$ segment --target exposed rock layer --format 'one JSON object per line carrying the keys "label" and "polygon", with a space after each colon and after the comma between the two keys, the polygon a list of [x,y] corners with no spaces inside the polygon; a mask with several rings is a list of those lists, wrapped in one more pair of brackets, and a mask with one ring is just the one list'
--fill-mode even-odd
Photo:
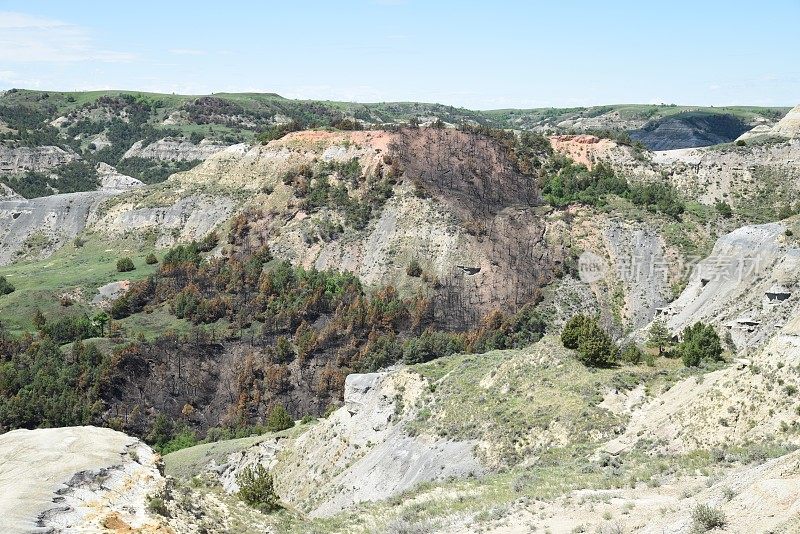
{"label": "exposed rock layer", "polygon": [[227,146],[204,140],[197,145],[187,140],[178,138],[178,139],[168,137],[154,142],[145,146],[143,141],[137,141],[123,156],[123,158],[139,157],[161,161],[187,161],[204,160],[223,149]]}
{"label": "exposed rock layer", "polygon": [[15,174],[27,171],[44,172],[76,159],[77,155],[55,146],[23,147],[10,147],[0,142],[0,174]]}
{"label": "exposed rock layer", "polygon": [[0,513],[4,533],[101,531],[107,521],[112,520],[116,525],[143,532],[169,532],[161,529],[160,522],[147,512],[147,496],[160,494],[165,482],[158,468],[159,458],[152,450],[137,439],[112,430],[94,427],[69,427],[53,429],[16,430],[0,435]]}

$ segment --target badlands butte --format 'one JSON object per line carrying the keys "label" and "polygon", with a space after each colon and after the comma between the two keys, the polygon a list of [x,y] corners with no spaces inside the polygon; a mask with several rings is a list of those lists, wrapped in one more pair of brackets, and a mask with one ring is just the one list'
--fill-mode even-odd
{"label": "badlands butte", "polygon": [[615,105],[587,108],[475,111],[432,104],[295,101],[272,94],[165,95],[123,91],[67,93],[10,90],[0,94],[0,517],[3,532],[498,532],[799,532],[800,517],[800,108]]}

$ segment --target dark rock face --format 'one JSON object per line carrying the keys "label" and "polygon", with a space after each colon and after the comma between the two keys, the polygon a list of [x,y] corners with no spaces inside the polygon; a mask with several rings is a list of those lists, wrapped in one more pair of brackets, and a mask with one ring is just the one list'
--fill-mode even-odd
{"label": "dark rock face", "polygon": [[209,428],[234,425],[243,422],[257,423],[264,421],[271,407],[282,403],[296,420],[307,414],[321,414],[330,403],[341,399],[345,375],[330,364],[336,360],[334,350],[322,350],[308,359],[295,359],[290,362],[276,362],[267,349],[275,339],[248,338],[236,340],[223,340],[191,335],[186,337],[162,338],[152,343],[129,347],[120,353],[109,387],[103,394],[107,407],[106,417],[118,420],[128,432],[144,435],[148,432],[154,413],[162,413],[174,421],[184,421],[204,434]]}
{"label": "dark rock face", "polygon": [[453,215],[472,243],[469,249],[476,251],[472,265],[454,265],[450,275],[441,279],[441,284],[433,301],[435,324],[446,329],[460,330],[477,325],[493,309],[513,314],[526,304],[538,301],[541,297],[541,289],[554,279],[564,256],[564,250],[547,242],[544,236],[545,223],[535,210],[542,203],[535,175],[520,172],[512,154],[495,139],[454,130],[425,129],[404,131],[391,149],[399,160],[406,177],[410,178],[422,193],[432,197]]}
{"label": "dark rock face", "polygon": [[480,254],[475,266],[454,266],[449,276],[442,279],[432,304],[435,323],[444,328],[462,331],[465,327],[476,327],[493,309],[514,314],[526,304],[538,302],[542,297],[541,289],[555,279],[558,269],[564,258],[564,250],[549,246],[545,239],[545,223],[531,209],[510,208],[484,221],[485,226],[478,234],[470,237],[473,242],[472,248]]}
{"label": "dark rock face", "polygon": [[510,152],[492,138],[451,129],[432,129],[414,130],[402,130],[390,148],[392,153],[398,157],[406,177],[411,179],[419,189],[443,202],[462,219],[492,217],[508,206],[538,206],[541,202],[535,176],[525,175],[517,171],[515,162]]}
{"label": "dark rock face", "polygon": [[748,125],[732,115],[717,114],[698,112],[689,112],[678,114],[651,122],[638,130],[631,131],[630,135],[633,140],[641,142],[650,150],[667,150],[698,147],[730,142],[734,140],[746,131],[750,129]]}

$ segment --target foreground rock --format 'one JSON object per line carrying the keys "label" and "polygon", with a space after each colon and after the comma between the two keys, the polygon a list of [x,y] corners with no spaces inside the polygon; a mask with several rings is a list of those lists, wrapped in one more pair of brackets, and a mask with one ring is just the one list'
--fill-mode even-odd
{"label": "foreground rock", "polygon": [[52,429],[16,430],[0,435],[0,512],[4,533],[40,532],[98,532],[106,529],[127,532],[135,529],[139,532],[172,532],[147,511],[147,496],[160,494],[166,482],[159,471],[159,457],[147,446],[137,439],[112,430],[94,427],[68,427]]}
{"label": "foreground rock", "polygon": [[[694,534],[705,531],[747,534],[755,532],[782,533],[795,533],[800,527],[800,452],[794,452],[757,465],[735,470],[719,479],[688,479],[659,487],[644,487],[603,490],[578,490],[556,501],[535,501],[514,506],[505,517],[478,528],[462,522],[440,531],[452,534],[469,532],[510,533],[538,531],[565,534],[575,532],[665,534]],[[702,504],[724,518],[724,527],[712,529],[693,518],[693,511]]]}
{"label": "foreground rock", "polygon": [[[275,473],[277,490],[283,500],[312,517],[327,517],[366,501],[376,501],[396,496],[422,483],[478,475],[486,471],[474,455],[475,442],[450,440],[408,435],[403,426],[417,415],[412,406],[428,387],[420,376],[406,371],[390,373],[353,374],[347,377],[344,406],[296,439],[266,440],[248,450],[231,455],[226,463],[215,469],[224,488],[231,494],[239,490],[235,477],[246,467],[260,462]],[[313,473],[314,484],[309,484],[309,473]]]}

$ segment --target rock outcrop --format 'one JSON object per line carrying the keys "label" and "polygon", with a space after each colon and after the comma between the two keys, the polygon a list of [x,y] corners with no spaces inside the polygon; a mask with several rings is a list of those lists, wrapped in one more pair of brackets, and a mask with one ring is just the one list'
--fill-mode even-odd
{"label": "rock outcrop", "polygon": [[0,512],[3,533],[56,532],[97,532],[104,531],[171,532],[160,519],[151,515],[147,508],[147,498],[163,492],[165,481],[159,470],[160,457],[139,440],[113,430],[94,427],[68,427],[50,429],[16,430],[0,435]]}
{"label": "rock outcrop", "polygon": [[7,264],[22,257],[45,257],[73,239],[86,227],[88,221],[96,212],[101,204],[114,193],[96,191],[92,192],[61,194],[31,199],[0,200],[0,265]]}
{"label": "rock outcrop", "polygon": [[22,173],[27,171],[44,172],[79,158],[76,154],[55,146],[23,147],[10,147],[0,142],[0,175]]}
{"label": "rock outcrop", "polygon": [[120,191],[124,191],[135,188],[145,186],[140,180],[120,173],[114,167],[102,162],[97,167],[98,177],[100,184],[100,190],[109,192]]}
{"label": "rock outcrop", "polygon": [[345,405],[296,438],[268,439],[246,450],[232,454],[224,464],[210,466],[227,492],[238,491],[236,477],[246,467],[260,462],[275,475],[276,489],[282,500],[314,517],[327,517],[365,501],[377,501],[397,495],[422,483],[483,474],[485,470],[474,454],[475,443],[409,435],[404,428],[405,423],[416,418],[415,401],[426,391],[427,385],[419,375],[405,371],[348,375],[345,390]]}
{"label": "rock outcrop", "polygon": [[549,139],[554,150],[591,169],[594,165],[601,163],[608,165],[618,173],[631,180],[643,180],[650,181],[662,178],[658,168],[652,164],[650,153],[645,150],[638,150],[633,147],[620,144],[610,139],[583,134],[581,135],[560,135],[550,136]]}
{"label": "rock outcrop", "polygon": [[[655,231],[645,225],[628,223],[611,219],[598,225],[602,232],[602,246],[597,250],[605,252],[608,259],[609,271],[604,279],[606,285],[598,296],[604,304],[601,308],[605,314],[610,310],[612,316],[615,311],[623,317],[625,324],[636,328],[648,323],[658,309],[668,302],[671,297],[670,285],[674,275],[669,269],[670,255],[661,236]],[[623,288],[623,302],[614,304],[612,296],[615,285]]]}
{"label": "rock outcrop", "polygon": [[24,198],[19,195],[10,188],[6,184],[0,183],[0,200],[19,200]]}
{"label": "rock outcrop", "polygon": [[768,195],[772,198],[784,198],[787,202],[800,192],[800,140],[793,139],[776,143],[684,149],[654,152],[651,158],[655,168],[665,174],[673,185],[686,196],[708,205],[723,199],[733,206],[751,207],[754,202],[763,202],[763,196]]}
{"label": "rock outcrop", "polygon": [[800,246],[794,238],[786,235],[787,222],[741,227],[719,239],[710,256],[697,265],[686,288],[676,301],[659,311],[658,318],[664,319],[674,333],[698,321],[709,322],[719,327],[720,333],[729,332],[733,343],[740,349],[755,348],[763,345],[791,318],[800,314],[800,277]]}
{"label": "rock outcrop", "polygon": [[619,149],[619,145],[610,139],[585,134],[583,135],[557,135],[548,137],[554,150],[567,156],[577,163],[579,163],[591,168],[599,161],[610,159],[614,151]]}
{"label": "rock outcrop", "polygon": [[[276,257],[309,267],[350,270],[369,285],[393,285],[401,289],[418,290],[419,280],[410,280],[404,270],[413,257],[419,258],[428,273],[439,280],[436,314],[438,321],[462,328],[476,323],[500,302],[510,312],[533,300],[552,275],[553,267],[563,253],[558,245],[551,248],[545,237],[545,225],[538,209],[540,201],[534,177],[521,175],[498,144],[491,139],[453,130],[422,129],[403,132],[366,131],[354,132],[294,132],[265,146],[233,145],[188,172],[173,175],[170,182],[183,187],[200,187],[206,184],[251,192],[269,192],[257,206],[267,213],[263,219],[281,230],[268,233],[267,243]],[[322,164],[345,164],[356,159],[360,169],[358,180],[347,185],[355,199],[364,194],[361,188],[376,170],[393,164],[403,172],[390,197],[363,230],[347,229],[347,239],[309,239],[320,232],[320,220],[343,221],[328,205],[313,211],[303,209],[303,196],[283,180],[297,175],[300,168],[315,168]]]}
{"label": "rock outcrop", "polygon": [[60,194],[30,199],[24,199],[3,185],[8,194],[0,197],[0,265],[8,264],[22,257],[46,257],[73,239],[89,224],[96,219],[100,206],[110,197],[144,185],[139,180],[120,174],[111,166],[101,163],[98,167],[98,171],[101,189],[97,191]]}
{"label": "rock outcrop", "polygon": [[[477,527],[465,519],[439,531],[448,534],[478,533],[505,534],[528,531],[533,524],[537,530],[561,533],[577,532],[663,534],[694,534],[698,532],[719,532],[742,533],[760,532],[783,533],[797,532],[800,527],[800,452],[796,451],[764,462],[738,468],[722,476],[709,477],[704,484],[698,479],[681,480],[651,488],[641,484],[634,488],[576,490],[557,500],[534,500],[515,505],[503,517]],[[706,506],[709,514],[714,513],[723,520],[724,527],[718,529],[694,520],[693,512],[700,505]]]}
{"label": "rock outcrop", "polygon": [[745,141],[745,142],[769,138],[785,138],[792,139],[800,137],[800,104],[792,109],[779,121],[775,124],[771,125],[763,124],[757,126],[741,135],[737,140]]}
{"label": "rock outcrop", "polygon": [[772,129],[770,133],[772,134],[789,138],[795,138],[800,137],[800,104],[788,112]]}
{"label": "rock outcrop", "polygon": [[639,129],[630,132],[631,138],[641,142],[651,150],[668,150],[692,147],[699,147],[729,142],[734,140],[750,128],[734,115],[716,114],[704,112],[683,112],[650,122]]}
{"label": "rock outcrop", "polygon": [[291,133],[266,145],[236,144],[218,151],[196,167],[175,177],[181,182],[199,184],[212,182],[224,186],[257,190],[269,185],[277,186],[280,178],[287,172],[312,163],[315,158],[320,161],[344,163],[356,158],[365,171],[373,170],[387,150],[392,138],[391,133],[379,131],[344,132],[304,131]]}
{"label": "rock outcrop", "polygon": [[99,231],[111,236],[123,235],[127,232],[154,232],[156,236],[156,246],[162,248],[171,246],[178,241],[185,242],[201,239],[232,216],[238,203],[231,198],[222,194],[217,196],[201,193],[186,193],[186,196],[177,195],[158,203],[153,203],[151,197],[126,195],[118,198],[90,219],[89,224],[92,230]]}
{"label": "rock outcrop", "polygon": [[123,158],[139,157],[161,161],[189,161],[204,160],[223,149],[227,146],[203,139],[198,145],[184,139],[166,137],[145,146],[143,141],[138,141],[124,154]]}
{"label": "rock outcrop", "polygon": [[564,120],[557,123],[556,126],[561,129],[568,131],[616,130],[632,130],[640,128],[646,124],[647,120],[641,117],[637,117],[625,116],[617,110],[613,110],[604,113],[594,114],[590,116],[581,116]]}

